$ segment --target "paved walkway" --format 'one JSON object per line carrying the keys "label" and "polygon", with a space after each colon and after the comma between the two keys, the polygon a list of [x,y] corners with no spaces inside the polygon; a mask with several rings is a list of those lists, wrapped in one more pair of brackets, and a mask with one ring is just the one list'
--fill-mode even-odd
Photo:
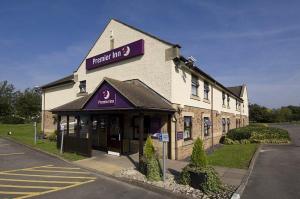
{"label": "paved walkway", "polygon": [[[138,154],[134,154],[129,156],[111,156],[104,152],[98,151],[93,151],[93,157],[91,158],[81,160],[74,162],[81,166],[94,169],[107,174],[113,175],[123,169],[131,168],[135,168],[138,164]],[[219,167],[216,166],[215,168],[219,175],[222,181],[227,184],[235,186],[239,186],[241,182],[247,171],[248,170],[231,168]],[[182,168],[186,166],[189,163],[185,161],[167,160],[167,171],[173,175],[177,175],[181,172]]]}
{"label": "paved walkway", "polygon": [[255,163],[254,168],[250,177],[248,183],[242,196],[243,199],[261,198],[268,199],[289,199],[300,198],[300,129],[300,125],[284,125],[279,126],[288,130],[291,138],[292,139],[292,143],[288,145],[265,145],[263,146]]}

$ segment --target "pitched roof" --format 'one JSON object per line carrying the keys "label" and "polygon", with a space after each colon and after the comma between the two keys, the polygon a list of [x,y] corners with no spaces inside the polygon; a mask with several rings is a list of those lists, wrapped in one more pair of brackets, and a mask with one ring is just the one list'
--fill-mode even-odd
{"label": "pitched roof", "polygon": [[74,79],[74,75],[72,74],[57,80],[49,83],[42,86],[40,87],[43,89],[44,89],[56,86],[65,84],[70,83],[75,83]]}
{"label": "pitched roof", "polygon": [[104,79],[95,90],[93,93],[75,100],[66,104],[51,110],[52,112],[73,111],[84,111],[84,108],[87,103],[92,97],[96,93],[105,80],[109,84],[128,100],[133,105],[135,109],[152,110],[171,111],[175,111],[170,102],[157,93],[149,87],[139,80],[135,79],[135,80],[120,81],[113,79],[105,77]]}
{"label": "pitched roof", "polygon": [[181,48],[182,47],[178,44],[175,44],[162,39],[158,37],[153,35],[154,34],[149,33],[135,27],[125,23],[117,19],[113,19],[115,18],[111,19],[113,20],[130,28],[135,30],[139,32],[155,39],[169,45],[179,47],[177,48]]}
{"label": "pitched roof", "polygon": [[243,86],[242,84],[241,86],[227,87],[228,91],[229,90],[237,96],[241,97]]}

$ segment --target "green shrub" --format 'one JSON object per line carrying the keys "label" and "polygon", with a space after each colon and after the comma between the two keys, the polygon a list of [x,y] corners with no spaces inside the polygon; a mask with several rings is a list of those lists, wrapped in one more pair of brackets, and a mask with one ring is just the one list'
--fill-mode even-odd
{"label": "green shrub", "polygon": [[143,172],[145,173],[148,180],[153,181],[160,181],[162,176],[160,164],[155,152],[155,151],[151,137],[149,136],[146,141],[144,148],[144,155],[140,168],[141,172]]}
{"label": "green shrub", "polygon": [[0,123],[7,124],[23,124],[25,123],[25,119],[17,116],[4,116],[6,117],[1,117],[0,119]]}
{"label": "green shrub", "polygon": [[243,140],[240,140],[240,144],[250,144],[251,143],[250,140],[245,139],[241,139]]}
{"label": "green shrub", "polygon": [[57,132],[56,131],[51,133],[47,136],[47,139],[49,139],[49,141],[54,141],[52,142],[57,141]]}
{"label": "green shrub", "polygon": [[232,139],[225,137],[223,144],[225,144],[229,145],[234,144],[234,141]]}
{"label": "green shrub", "polygon": [[192,186],[195,188],[201,188],[199,189],[206,193],[211,192],[217,192],[222,188],[222,184],[220,179],[217,173],[214,168],[210,166],[206,167],[196,167],[189,165],[182,170],[180,178],[180,183],[186,185],[191,185],[193,184],[192,179],[192,175],[195,174],[201,176],[199,179],[203,179],[196,182],[198,183]]}
{"label": "green shrub", "polygon": [[205,192],[217,192],[221,187],[221,182],[216,172],[212,167],[208,167],[207,164],[207,159],[206,154],[203,148],[203,143],[201,139],[199,138],[198,137],[196,141],[195,141],[193,149],[190,163],[185,167],[183,169],[180,175],[180,183],[185,185],[189,185],[195,188],[198,188]]}
{"label": "green shrub", "polygon": [[248,140],[252,143],[287,143],[291,140],[289,136],[288,131],[282,129],[271,127],[267,127],[263,125],[259,124],[261,125],[252,125],[245,127],[230,130],[227,135],[227,138],[231,139],[234,141],[238,141],[242,143],[249,143],[244,140]]}
{"label": "green shrub", "polygon": [[206,167],[207,165],[207,157],[203,147],[203,143],[201,139],[199,138],[198,137],[194,143],[193,149],[191,157],[191,165],[197,167]]}

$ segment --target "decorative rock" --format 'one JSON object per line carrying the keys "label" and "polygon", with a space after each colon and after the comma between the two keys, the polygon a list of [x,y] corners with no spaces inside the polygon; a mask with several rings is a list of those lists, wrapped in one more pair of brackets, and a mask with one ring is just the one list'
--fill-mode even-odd
{"label": "decorative rock", "polygon": [[179,177],[169,174],[166,175],[166,181],[164,182],[161,181],[155,182],[148,181],[146,177],[141,173],[137,170],[133,168],[129,168],[131,169],[126,169],[122,170],[115,174],[116,177],[121,177],[146,183],[150,184],[154,186],[160,187],[173,192],[182,194],[187,195],[192,198],[213,199],[222,199],[231,198],[232,194],[234,193],[235,187],[226,185],[224,185],[224,190],[223,190],[218,193],[212,193],[204,194],[201,190],[195,189],[187,185],[183,185],[178,183],[176,180]]}

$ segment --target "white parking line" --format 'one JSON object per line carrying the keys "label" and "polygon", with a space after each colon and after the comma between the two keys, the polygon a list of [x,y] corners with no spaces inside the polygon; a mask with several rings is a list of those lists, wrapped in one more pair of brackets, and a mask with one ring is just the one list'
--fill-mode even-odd
{"label": "white parking line", "polygon": [[22,155],[26,153],[7,153],[5,154],[0,154],[0,156],[5,156],[18,155]]}

